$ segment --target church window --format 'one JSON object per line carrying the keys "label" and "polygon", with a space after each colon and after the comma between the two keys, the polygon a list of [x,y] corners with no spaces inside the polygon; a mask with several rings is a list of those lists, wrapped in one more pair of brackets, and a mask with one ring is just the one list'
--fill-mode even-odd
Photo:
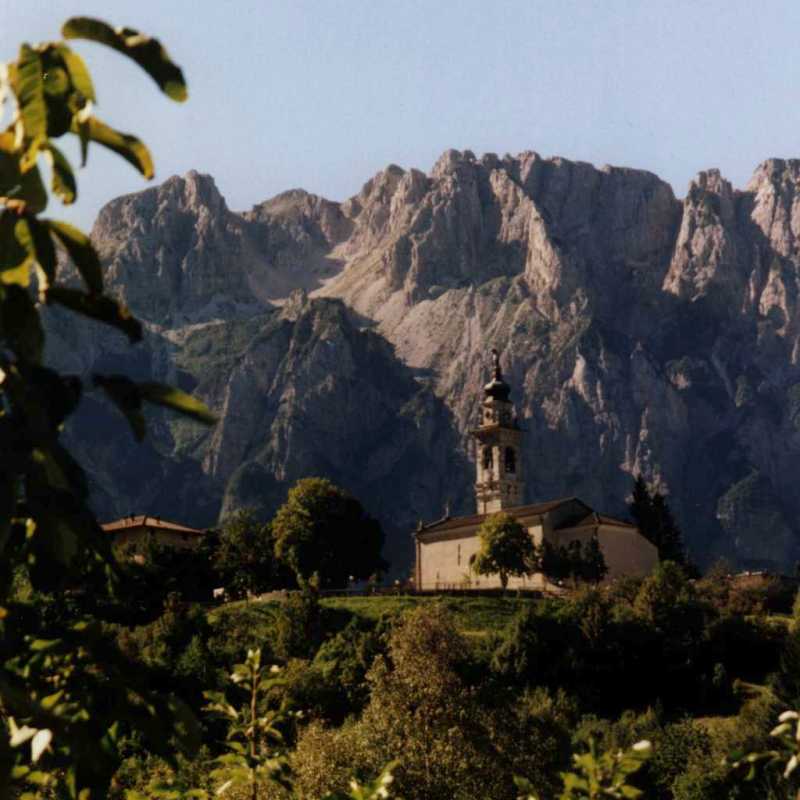
{"label": "church window", "polygon": [[483,448],[482,458],[483,468],[485,470],[491,470],[492,466],[492,448],[487,446]]}
{"label": "church window", "polygon": [[511,447],[507,447],[505,450],[505,472],[510,473],[516,473],[516,454],[515,450]]}
{"label": "church window", "polygon": [[461,561],[461,544],[458,544],[457,549],[457,565],[459,565],[460,567]]}

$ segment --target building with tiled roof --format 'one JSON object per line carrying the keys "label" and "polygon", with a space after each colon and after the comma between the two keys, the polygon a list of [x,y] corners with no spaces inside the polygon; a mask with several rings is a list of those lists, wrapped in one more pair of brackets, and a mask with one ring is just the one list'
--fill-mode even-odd
{"label": "building with tiled roof", "polygon": [[208,531],[187,526],[163,519],[158,516],[132,514],[101,526],[104,531],[114,536],[113,547],[118,552],[133,550],[138,551],[151,541],[159,546],[180,549],[190,549],[198,546]]}
{"label": "building with tiled roof", "polygon": [[[477,442],[475,494],[479,513],[471,516],[449,517],[427,524],[421,523],[414,535],[416,548],[415,583],[419,590],[469,589],[491,589],[501,587],[499,575],[479,576],[471,572],[470,565],[479,548],[478,530],[483,521],[493,513],[504,511],[512,515],[526,528],[537,546],[546,541],[561,547],[575,540],[584,543],[594,538],[598,541],[608,568],[607,579],[628,575],[643,575],[650,572],[658,560],[657,549],[631,523],[597,512],[575,496],[527,505],[523,504],[523,484],[521,449],[523,433],[516,419],[509,386],[503,379],[497,354],[493,351],[493,379],[485,386],[479,425],[472,433]],[[546,589],[549,583],[542,574],[509,579],[509,588]]]}

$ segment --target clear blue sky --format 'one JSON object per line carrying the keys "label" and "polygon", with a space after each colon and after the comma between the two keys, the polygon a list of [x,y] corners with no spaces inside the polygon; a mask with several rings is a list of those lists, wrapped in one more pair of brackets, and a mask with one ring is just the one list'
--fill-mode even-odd
{"label": "clear blue sky", "polygon": [[[627,0],[394,0],[281,0],[254,2],[163,0],[0,0],[0,59],[10,58],[20,40],[37,41],[56,37],[62,20],[73,14],[97,15],[115,24],[131,26],[160,37],[189,80],[190,98],[186,105],[172,104],[136,66],[96,45],[78,44],[96,76],[100,115],[120,129],[140,134],[154,152],[158,181],[193,168],[212,174],[232,209],[243,210],[287,188],[301,187],[333,199],[345,199],[388,162],[428,170],[441,152],[450,147],[502,153],[533,149],[541,154],[648,169],[670,182],[679,197],[697,170],[717,166],[737,187],[745,184],[757,163],[770,156],[800,157],[800,4],[795,0]],[[89,179],[76,208],[63,215],[89,226],[104,200],[145,186],[134,171],[96,149],[90,158]]]}

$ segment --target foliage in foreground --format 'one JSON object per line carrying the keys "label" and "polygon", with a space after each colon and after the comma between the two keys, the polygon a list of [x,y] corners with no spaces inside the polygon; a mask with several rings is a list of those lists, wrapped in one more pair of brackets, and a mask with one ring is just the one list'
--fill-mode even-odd
{"label": "foliage in foreground", "polygon": [[[154,752],[169,757],[182,749],[190,753],[197,744],[197,724],[190,710],[177,696],[150,691],[146,672],[126,662],[113,640],[92,617],[98,596],[108,598],[107,606],[135,600],[136,588],[127,583],[89,506],[87,476],[58,440],[65,421],[75,410],[85,389],[78,377],[62,375],[43,365],[45,337],[40,310],[45,303],[111,326],[135,342],[142,338],[142,326],[122,304],[105,294],[100,260],[87,235],[69,224],[43,216],[52,195],[66,205],[75,201],[78,189],[73,168],[54,141],[68,135],[78,139],[83,164],[92,143],[102,145],[131,163],[146,179],[154,176],[150,152],[136,137],[116,131],[93,114],[97,100],[91,76],[81,56],[63,41],[21,46],[18,57],[0,72],[0,211],[0,663],[0,715],[12,736],[0,743],[0,794],[8,792],[11,781],[73,797],[103,796],[121,758],[119,748],[124,735],[136,732]],[[182,74],[158,41],[128,28],[115,29],[97,20],[80,17],[65,22],[62,37],[98,42],[119,51],[144,69],[166,95],[180,102],[188,96]],[[127,418],[138,441],[145,437],[144,403],[166,406],[207,424],[214,419],[202,403],[176,389],[156,383],[135,383],[124,374],[94,374],[93,382]],[[16,604],[13,594],[22,580],[38,598],[49,597],[53,602]],[[46,189],[40,164],[49,167],[51,190]]]}

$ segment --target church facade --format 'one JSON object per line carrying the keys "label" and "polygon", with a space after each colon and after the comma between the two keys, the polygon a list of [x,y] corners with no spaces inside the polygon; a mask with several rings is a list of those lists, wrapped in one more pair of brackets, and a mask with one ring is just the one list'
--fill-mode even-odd
{"label": "church facade", "polygon": [[[528,531],[536,546],[545,541],[561,546],[577,540],[583,543],[596,537],[608,568],[607,579],[628,575],[648,574],[658,561],[657,550],[634,525],[597,512],[576,497],[572,497],[525,505],[521,448],[523,435],[510,400],[511,388],[503,379],[497,351],[493,350],[493,371],[491,381],[485,385],[479,425],[471,432],[477,443],[475,492],[478,515],[462,517],[447,517],[427,525],[420,525],[415,533],[416,564],[415,569],[415,585],[419,590],[482,589],[501,588],[499,575],[479,576],[471,571],[471,560],[479,548],[478,530],[483,521],[493,513],[504,511],[515,517]],[[509,579],[509,588],[546,589],[549,583],[542,574]]]}

